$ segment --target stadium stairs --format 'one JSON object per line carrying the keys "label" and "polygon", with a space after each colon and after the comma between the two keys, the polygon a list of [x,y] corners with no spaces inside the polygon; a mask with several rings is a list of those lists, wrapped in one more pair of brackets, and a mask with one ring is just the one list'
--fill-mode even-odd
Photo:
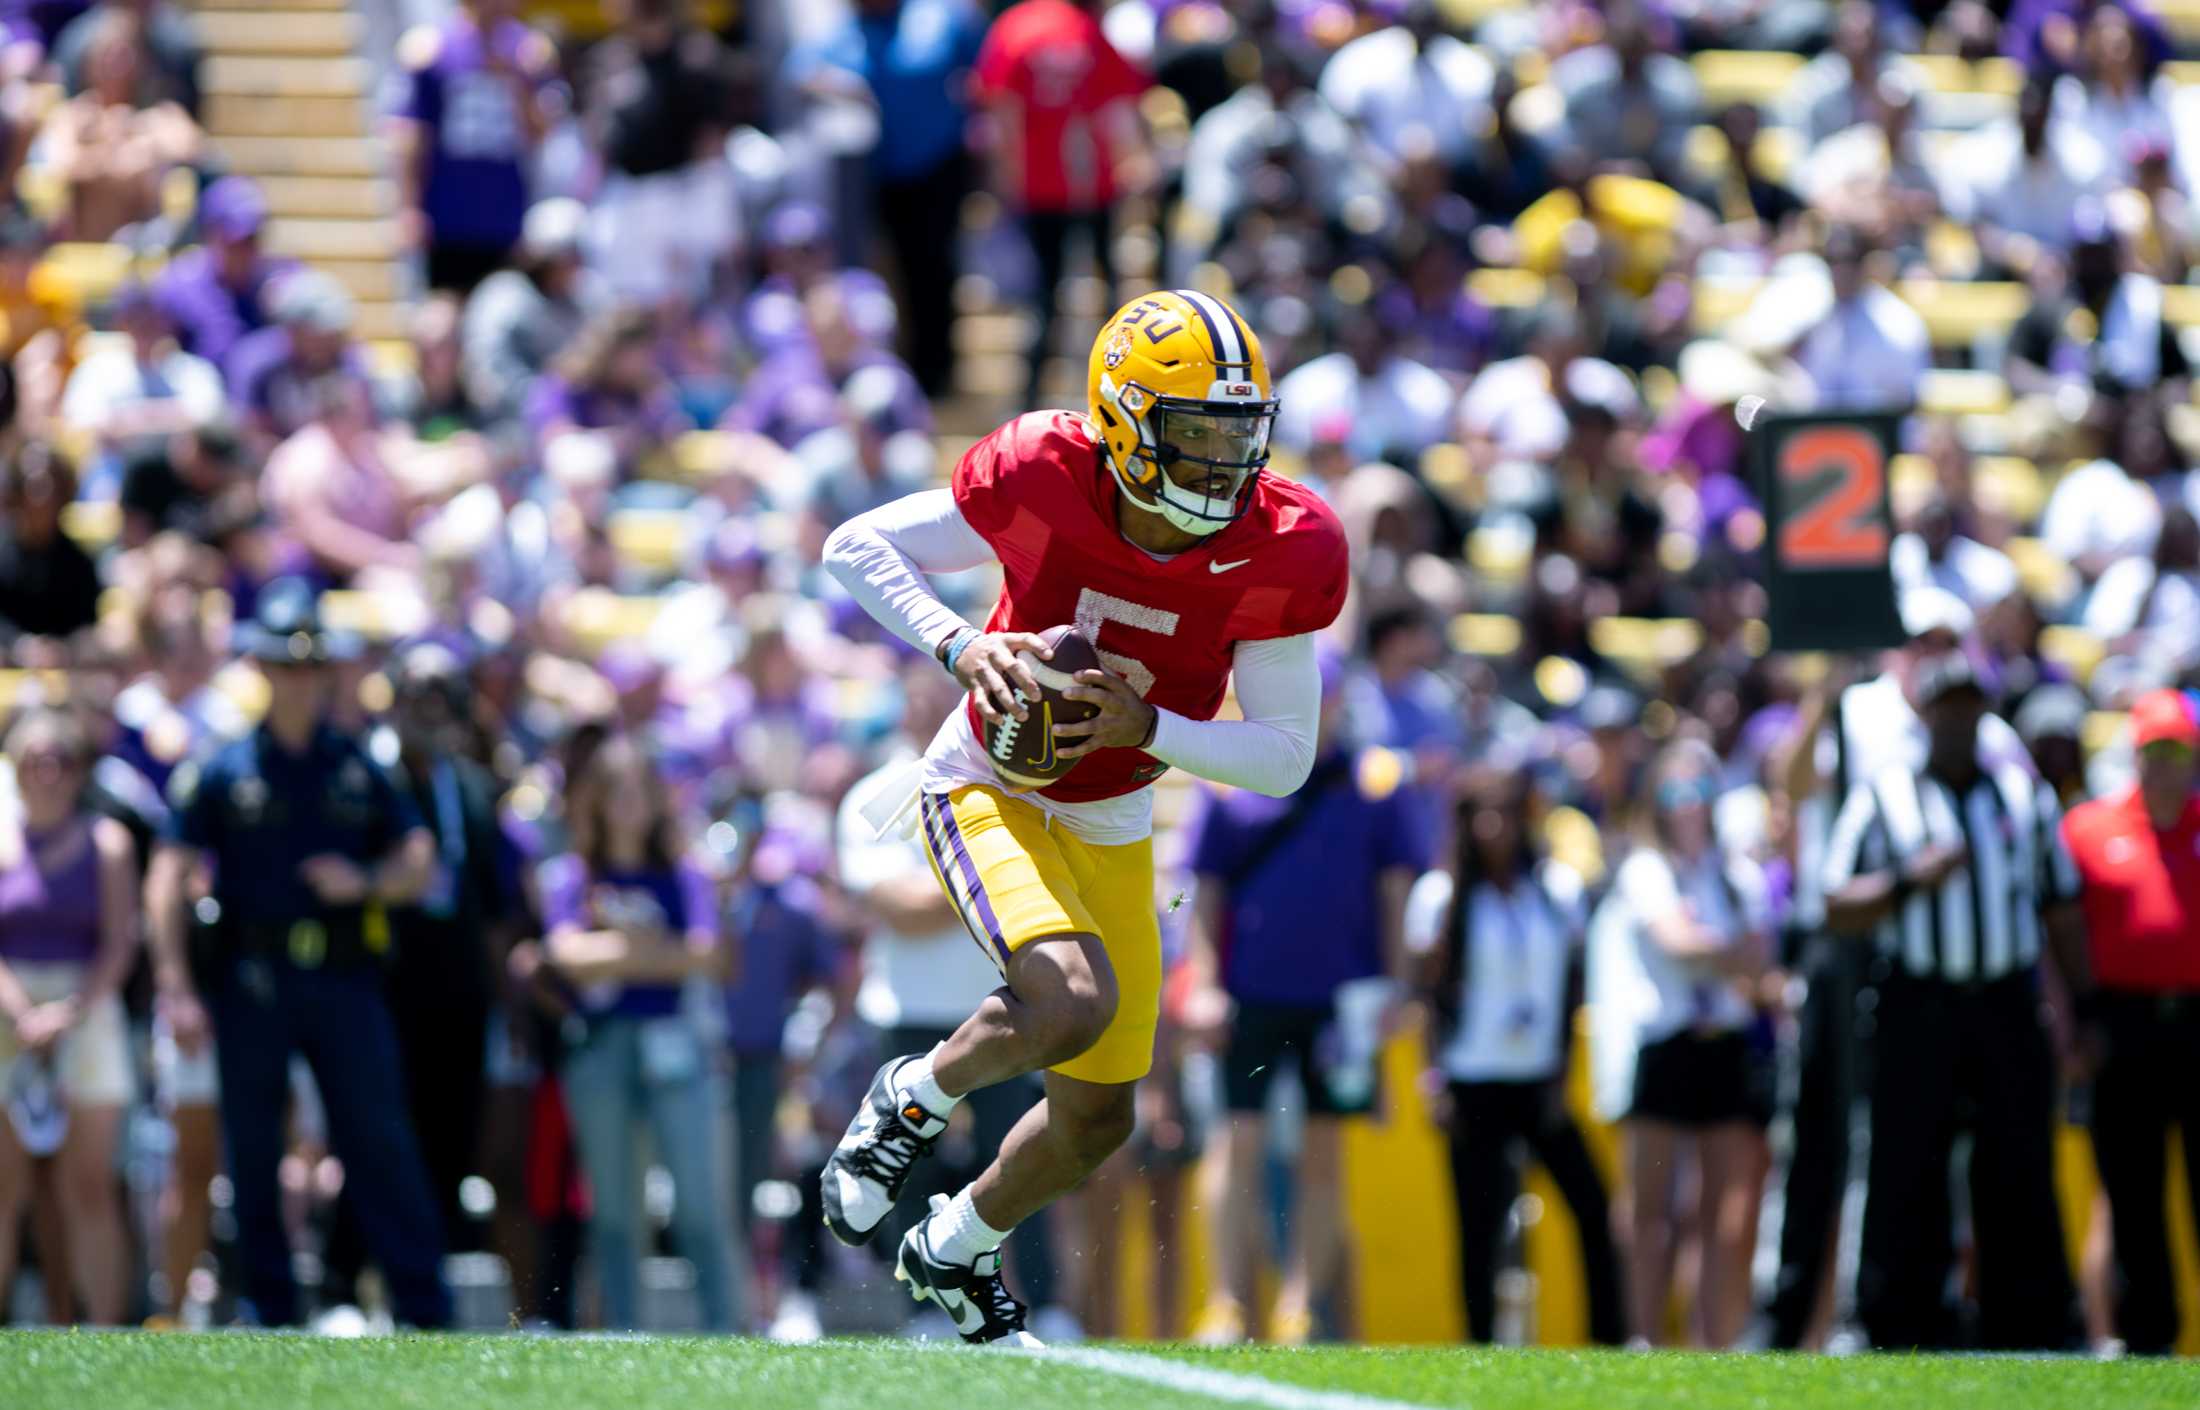
{"label": "stadium stairs", "polygon": [[194,0],[195,17],[205,54],[203,121],[212,147],[225,168],[252,177],[263,185],[272,215],[266,239],[269,252],[298,259],[336,276],[359,304],[359,334],[370,341],[403,337],[409,288],[401,263],[396,192],[372,103],[375,68],[363,53],[367,27],[345,0]]}

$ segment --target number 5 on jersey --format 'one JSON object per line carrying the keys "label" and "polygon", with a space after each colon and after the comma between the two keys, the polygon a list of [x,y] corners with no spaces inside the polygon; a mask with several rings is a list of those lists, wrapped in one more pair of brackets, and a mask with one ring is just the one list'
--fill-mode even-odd
{"label": "number 5 on jersey", "polygon": [[1180,614],[1140,604],[1088,588],[1081,592],[1075,608],[1075,627],[1094,644],[1103,663],[1125,680],[1142,699],[1156,682],[1152,670],[1139,659],[1110,650],[1106,623],[1166,637],[1177,634]]}

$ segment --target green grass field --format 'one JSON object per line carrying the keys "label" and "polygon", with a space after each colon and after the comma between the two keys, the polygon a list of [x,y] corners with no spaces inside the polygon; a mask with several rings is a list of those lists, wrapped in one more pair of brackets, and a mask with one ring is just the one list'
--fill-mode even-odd
{"label": "green grass field", "polygon": [[519,1337],[427,1337],[336,1342],[292,1336],[0,1333],[0,1408],[28,1410],[389,1410],[393,1407],[452,1407],[456,1410],[717,1410],[1202,1410],[1241,1405],[1273,1410],[1728,1410],[2048,1410],[2061,1407],[2179,1410],[2200,1406],[2200,1364],[1963,1358],[1817,1358],[1433,1349],[1196,1350],[1176,1347],[1084,1348],[1032,1356],[870,1339],[796,1347],[727,1339],[592,1340]]}

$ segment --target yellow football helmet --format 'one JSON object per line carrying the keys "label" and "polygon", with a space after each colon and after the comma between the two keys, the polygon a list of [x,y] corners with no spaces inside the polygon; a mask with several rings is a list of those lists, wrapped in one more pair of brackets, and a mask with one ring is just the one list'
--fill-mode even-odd
{"label": "yellow football helmet", "polygon": [[1259,341],[1235,311],[1218,298],[1188,289],[1143,295],[1116,312],[1101,329],[1091,352],[1088,373],[1089,412],[1105,458],[1131,501],[1189,534],[1210,535],[1237,519],[1251,502],[1253,486],[1268,457],[1269,437],[1277,408]]}

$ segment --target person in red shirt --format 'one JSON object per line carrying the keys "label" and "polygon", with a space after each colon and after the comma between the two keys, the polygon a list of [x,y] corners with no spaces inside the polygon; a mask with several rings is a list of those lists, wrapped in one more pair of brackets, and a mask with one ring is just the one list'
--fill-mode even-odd
{"label": "person in red shirt", "polygon": [[2110,1203],[2117,1291],[2116,1330],[2131,1352],[2169,1353],[2178,1335],[2178,1316],[2164,1215],[2165,1149],[2169,1125],[2177,1122],[2186,1134],[2187,1198],[2200,1216],[2200,1091],[2192,1076],[2200,1070],[2200,797],[2195,791],[2200,722],[2190,697],[2166,688],[2139,698],[2131,712],[2138,781],[2119,795],[2085,803],[2066,815],[2065,844],[2079,868],[2094,990],[2078,999],[2087,1048],[2096,1062],[2091,1127],[2097,1165]]}
{"label": "person in red shirt", "polygon": [[1115,279],[1109,211],[1117,198],[1143,187],[1148,163],[1136,102],[1151,80],[1117,51],[1102,32],[1097,0],[1022,0],[998,16],[983,41],[973,74],[973,90],[990,119],[995,187],[1009,208],[1019,213],[1038,262],[1037,335],[1030,358],[1026,402],[1037,406],[1043,365],[1050,354],[1057,300],[1071,235],[1084,231],[1113,306]]}

